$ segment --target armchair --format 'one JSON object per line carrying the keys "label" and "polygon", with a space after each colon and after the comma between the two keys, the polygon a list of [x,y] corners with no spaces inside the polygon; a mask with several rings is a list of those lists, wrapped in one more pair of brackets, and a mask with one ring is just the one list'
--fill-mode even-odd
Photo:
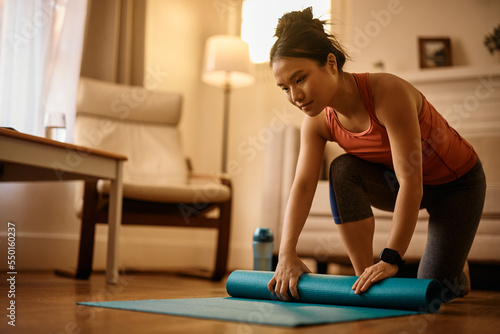
{"label": "armchair", "polygon": [[[182,96],[177,93],[147,90],[143,88],[112,83],[81,77],[78,93],[74,140],[76,144],[89,147],[123,154],[130,159],[124,164],[122,225],[147,225],[218,229],[218,235],[215,266],[210,278],[218,281],[226,274],[230,231],[231,199],[231,181],[227,178],[212,176],[196,177],[192,174],[181,149],[179,131],[177,127],[181,116]],[[84,189],[81,232],[76,278],[87,279],[91,273],[94,247],[95,227],[97,223],[105,223],[107,215],[107,196],[109,192],[109,181],[86,181]]]}

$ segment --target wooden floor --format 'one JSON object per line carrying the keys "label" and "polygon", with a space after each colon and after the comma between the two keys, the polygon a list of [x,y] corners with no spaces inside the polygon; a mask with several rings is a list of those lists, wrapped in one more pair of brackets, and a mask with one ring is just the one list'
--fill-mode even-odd
{"label": "wooden floor", "polygon": [[45,333],[49,334],[76,333],[110,334],[115,333],[241,333],[371,333],[500,333],[500,291],[486,291],[474,290],[466,297],[444,305],[437,314],[433,314],[315,326],[302,327],[294,329],[230,322],[198,319],[138,312],[77,306],[75,302],[88,301],[156,299],[227,296],[224,282],[211,282],[207,280],[182,277],[170,274],[131,273],[122,275],[117,285],[109,286],[105,284],[104,274],[94,274],[88,282],[59,277],[51,273],[21,272],[16,275],[15,293],[16,309],[15,327],[9,326],[6,307],[9,288],[6,278],[2,278],[0,283],[1,299],[0,333]]}

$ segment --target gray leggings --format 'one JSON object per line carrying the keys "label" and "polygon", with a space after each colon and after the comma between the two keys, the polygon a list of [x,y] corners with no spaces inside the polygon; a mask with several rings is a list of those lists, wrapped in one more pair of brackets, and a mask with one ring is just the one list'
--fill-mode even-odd
{"label": "gray leggings", "polygon": [[[442,185],[424,185],[421,206],[429,212],[428,235],[427,244],[418,269],[418,278],[432,278],[440,281],[446,294],[444,301],[450,300],[461,294],[465,287],[466,281],[463,275],[463,268],[474,239],[478,225],[480,221],[484,203],[486,186],[485,176],[479,159],[475,166],[463,176],[456,180]],[[387,211],[393,211],[399,187],[396,177],[394,172],[380,165],[371,163],[349,154],[345,154],[338,157],[330,164],[330,202],[335,223],[344,223],[362,220],[373,216],[371,206]]]}

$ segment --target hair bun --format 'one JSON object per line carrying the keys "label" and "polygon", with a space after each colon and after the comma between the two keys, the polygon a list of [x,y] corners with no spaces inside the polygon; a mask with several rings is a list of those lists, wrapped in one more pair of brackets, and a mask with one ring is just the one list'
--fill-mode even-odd
{"label": "hair bun", "polygon": [[312,7],[308,7],[301,11],[294,11],[286,13],[279,19],[274,36],[279,38],[286,30],[293,26],[299,25],[304,27],[307,26],[324,33],[324,24],[325,22],[318,19],[313,19]]}
{"label": "hair bun", "polygon": [[335,37],[324,29],[326,22],[316,18],[313,18],[312,7],[309,7],[301,11],[295,11],[286,13],[279,19],[274,36],[279,38],[275,42],[270,51],[270,64],[272,65],[276,60],[284,58],[305,58],[317,61],[320,66],[324,66],[327,62],[330,54],[334,55],[336,59],[338,72],[342,71],[347,56],[343,50],[342,47]]}

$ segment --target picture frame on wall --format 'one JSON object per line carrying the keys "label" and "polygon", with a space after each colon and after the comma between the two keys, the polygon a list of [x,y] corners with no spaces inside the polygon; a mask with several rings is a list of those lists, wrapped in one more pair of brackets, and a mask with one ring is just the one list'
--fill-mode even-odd
{"label": "picture frame on wall", "polygon": [[441,67],[452,66],[451,43],[450,38],[435,38],[419,37],[418,40],[419,46],[419,50],[420,68],[432,68]]}

